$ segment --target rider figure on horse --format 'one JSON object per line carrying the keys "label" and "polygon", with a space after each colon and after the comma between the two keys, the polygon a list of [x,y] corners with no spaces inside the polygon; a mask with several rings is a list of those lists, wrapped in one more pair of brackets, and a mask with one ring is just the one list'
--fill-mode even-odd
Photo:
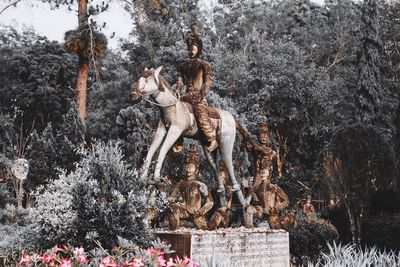
{"label": "rider figure on horse", "polygon": [[192,34],[186,38],[186,41],[189,54],[189,59],[187,60],[179,66],[177,74],[177,81],[176,92],[178,95],[186,84],[186,93],[180,100],[185,101],[192,105],[194,114],[199,127],[209,143],[207,149],[210,153],[218,147],[218,143],[216,139],[216,132],[208,114],[208,106],[206,96],[210,89],[213,81],[213,78],[211,68],[211,64],[208,62],[199,58],[202,52],[202,41],[197,31],[197,27],[192,25]]}

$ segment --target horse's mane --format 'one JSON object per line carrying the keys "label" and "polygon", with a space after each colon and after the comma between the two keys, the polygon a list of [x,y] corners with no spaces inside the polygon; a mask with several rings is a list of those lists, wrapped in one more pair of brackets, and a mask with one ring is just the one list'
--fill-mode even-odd
{"label": "horse's mane", "polygon": [[[173,93],[172,87],[171,86],[167,80],[160,74],[159,73],[159,78],[160,84],[164,86],[166,88],[172,93]],[[150,69],[152,70],[147,70],[143,72],[142,77],[146,78],[154,74],[154,69]]]}
{"label": "horse's mane", "polygon": [[167,80],[161,75],[159,75],[159,79],[160,83],[172,93],[173,93],[172,87],[171,86]]}

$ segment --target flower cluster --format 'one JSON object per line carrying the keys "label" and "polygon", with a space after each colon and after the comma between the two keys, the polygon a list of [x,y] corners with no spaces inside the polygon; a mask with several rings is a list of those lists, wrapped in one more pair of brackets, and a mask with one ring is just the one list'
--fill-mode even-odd
{"label": "flower cluster", "polygon": [[188,257],[181,258],[177,256],[174,258],[170,257],[166,257],[164,249],[151,247],[147,249],[140,249],[136,251],[132,249],[121,247],[114,247],[110,254],[102,249],[97,249],[87,252],[81,247],[71,247],[63,245],[62,247],[57,246],[49,250],[42,254],[24,252],[20,256],[18,264],[18,267],[31,267],[35,266],[46,267],[84,267],[88,266],[111,267],[198,267],[199,265],[190,261]]}
{"label": "flower cluster", "polygon": [[[151,248],[146,249],[146,254],[154,264],[153,266],[162,267],[198,267],[200,266],[196,263],[191,263],[190,259],[187,257],[183,257],[185,258],[181,259],[177,256],[173,259],[172,257],[167,260],[164,256],[164,250],[156,248]],[[143,265],[133,265],[136,267],[145,266]]]}
{"label": "flower cluster", "polygon": [[84,249],[82,247],[74,248],[63,245],[62,247],[56,246],[42,254],[32,253],[22,253],[18,265],[19,267],[26,266],[33,266],[66,267],[85,266],[89,263],[88,256]]}

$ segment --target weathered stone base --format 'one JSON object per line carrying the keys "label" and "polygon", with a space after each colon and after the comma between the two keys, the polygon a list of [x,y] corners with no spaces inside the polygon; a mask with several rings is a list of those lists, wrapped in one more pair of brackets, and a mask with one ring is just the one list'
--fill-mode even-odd
{"label": "weathered stone base", "polygon": [[243,228],[229,228],[227,229],[220,229],[213,231],[206,231],[190,229],[182,229],[175,231],[155,231],[155,234],[161,239],[167,241],[180,257],[186,256],[190,257],[192,261],[199,263],[201,267],[206,267],[211,260],[218,263],[218,266],[247,267],[289,267],[289,261],[290,257],[289,250],[289,237],[288,232],[281,230],[273,230],[262,228],[249,229]]}

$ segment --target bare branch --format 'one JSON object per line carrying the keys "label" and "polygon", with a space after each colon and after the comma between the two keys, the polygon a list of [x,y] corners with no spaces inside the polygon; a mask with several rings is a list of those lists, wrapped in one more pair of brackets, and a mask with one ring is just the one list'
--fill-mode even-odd
{"label": "bare branch", "polygon": [[0,15],[1,14],[7,9],[12,6],[17,6],[15,5],[23,0],[15,0],[15,1],[11,3],[5,7],[0,11]]}
{"label": "bare branch", "polygon": [[349,57],[346,56],[344,56],[340,58],[335,58],[334,62],[330,64],[326,70],[325,70],[324,74],[325,74],[335,65],[339,63],[345,59]]}

